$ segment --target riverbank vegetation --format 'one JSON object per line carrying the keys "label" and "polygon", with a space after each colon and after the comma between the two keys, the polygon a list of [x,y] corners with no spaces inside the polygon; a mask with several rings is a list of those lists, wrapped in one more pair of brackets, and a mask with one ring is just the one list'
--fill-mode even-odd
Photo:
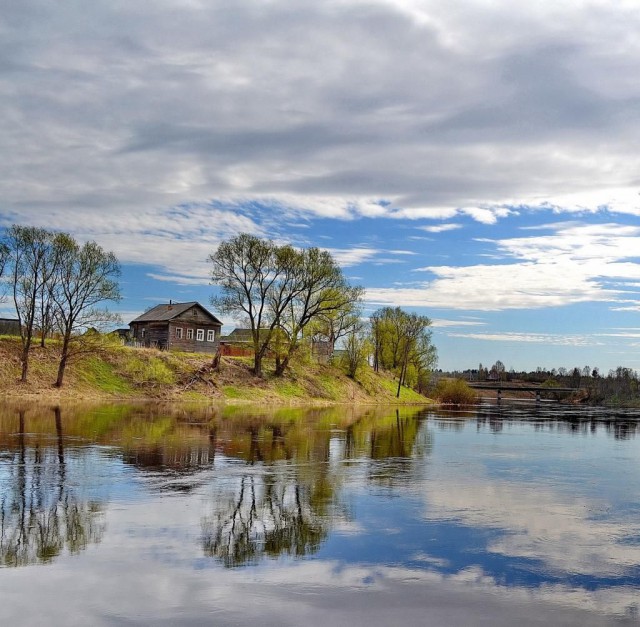
{"label": "riverbank vegetation", "polygon": [[[61,347],[61,340],[49,340],[44,347],[32,346],[29,380],[25,383],[20,382],[21,362],[20,338],[0,336],[0,397],[9,398],[53,400],[58,399],[137,399],[149,399],[182,401],[302,405],[343,403],[358,404],[381,404],[390,403],[425,404],[430,400],[411,389],[403,387],[400,399],[396,398],[397,381],[391,372],[375,372],[369,367],[363,368],[355,378],[349,377],[339,358],[336,363],[320,364],[304,349],[299,350],[283,376],[276,376],[271,372],[257,378],[252,371],[253,359],[245,357],[222,357],[216,366],[211,356],[122,346],[116,336],[90,333],[78,339],[78,346],[84,348],[69,367],[63,389],[54,387]],[[265,362],[270,371],[276,366],[273,357],[266,357]]]}
{"label": "riverbank vegetation", "polygon": [[[367,383],[375,381],[384,388],[383,399],[388,395],[389,372],[395,378],[396,398],[422,399],[436,356],[428,329],[431,323],[427,317],[389,308],[377,310],[368,323],[362,316],[363,288],[350,285],[331,253],[317,248],[298,249],[245,233],[221,243],[209,259],[212,266],[211,282],[219,288],[211,300],[217,310],[250,327],[252,355],[250,370],[256,379],[250,386],[259,389],[272,385],[278,397],[306,393],[309,401],[315,399],[318,386],[297,387],[284,377],[299,379],[294,365],[324,366],[323,378],[348,376],[355,391],[359,385],[370,395]],[[77,361],[75,384],[92,382],[101,392],[127,394],[147,386],[181,386],[185,374],[177,364],[183,358],[175,354],[154,356],[131,353],[124,364],[114,363],[115,347],[109,346],[100,331],[117,321],[117,317],[101,307],[107,302],[120,300],[118,280],[120,269],[116,258],[93,241],[80,246],[70,235],[40,228],[15,225],[6,230],[0,242],[0,285],[13,301],[20,344],[18,378],[22,384],[42,385],[42,366],[57,358],[54,386],[61,389],[70,362]],[[245,376],[223,387],[231,397],[243,396],[234,388],[246,386]],[[355,392],[346,389],[331,400],[353,401]],[[122,380],[112,382],[109,367],[115,367]],[[13,345],[7,369],[17,361]],[[13,387],[14,373],[7,373],[8,388]],[[373,376],[369,365],[373,352],[374,370],[379,376]],[[105,353],[111,357],[105,362],[100,361]],[[309,359],[315,349],[317,360]],[[273,377],[284,379],[279,383],[272,381]],[[212,362],[220,364],[220,354]]]}

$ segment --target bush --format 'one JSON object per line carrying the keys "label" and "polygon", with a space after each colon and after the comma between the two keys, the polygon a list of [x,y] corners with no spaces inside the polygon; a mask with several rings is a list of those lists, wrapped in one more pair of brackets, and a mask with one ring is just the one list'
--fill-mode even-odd
{"label": "bush", "polygon": [[438,383],[433,393],[436,399],[441,403],[455,405],[467,405],[474,404],[477,400],[476,392],[464,381],[460,379],[441,379]]}

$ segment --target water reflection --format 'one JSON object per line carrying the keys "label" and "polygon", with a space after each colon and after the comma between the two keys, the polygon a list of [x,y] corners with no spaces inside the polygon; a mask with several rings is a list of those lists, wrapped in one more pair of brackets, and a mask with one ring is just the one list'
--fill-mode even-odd
{"label": "water reflection", "polygon": [[600,428],[618,440],[634,439],[640,431],[640,420],[637,410],[629,409],[608,410],[610,409],[569,406],[559,406],[555,404],[511,404],[507,402],[501,405],[486,403],[479,405],[475,413],[478,428],[487,427],[494,432],[501,432],[506,425],[525,420],[534,424],[536,429],[540,431],[548,430],[579,435],[596,434]]}
{"label": "water reflection", "polygon": [[[384,410],[379,408],[258,411],[239,413],[234,409],[157,406],[49,409],[37,407],[26,410],[5,407],[0,414],[0,448],[6,452],[2,460],[3,482],[14,487],[3,491],[2,514],[2,546],[8,563],[19,565],[52,559],[66,547],[73,554],[92,542],[99,542],[105,529],[100,522],[103,505],[98,499],[82,501],[66,473],[65,446],[72,448],[76,460],[91,450],[99,450],[102,458],[117,459],[136,470],[147,492],[187,494],[207,488],[206,513],[201,520],[201,542],[204,553],[229,567],[258,562],[262,558],[283,555],[303,556],[316,553],[332,528],[349,522],[350,506],[341,488],[354,463],[368,483],[389,488],[411,481],[415,457],[427,454],[431,445],[428,431],[419,430],[426,413],[413,409]],[[212,478],[206,471],[226,469],[224,475]],[[99,483],[99,470],[84,479]]]}
{"label": "water reflection", "polygon": [[[425,607],[450,598],[451,607],[468,607],[461,624],[474,624],[474,603],[517,620],[524,608],[552,622],[557,608],[570,609],[566,624],[601,624],[602,615],[634,618],[640,577],[640,475],[633,441],[638,423],[630,411],[617,414],[540,404],[527,419],[526,408],[502,406],[450,412],[409,409],[338,408],[272,411],[179,406],[43,407],[0,407],[1,554],[4,566],[47,564],[46,568],[0,570],[3,598],[10,584],[17,606],[25,607],[18,580],[7,573],[27,571],[40,591],[48,587],[47,568],[63,574],[66,555],[73,554],[76,579],[91,581],[104,576],[112,599],[128,598],[131,616],[145,616],[140,622],[184,622],[171,603],[188,607],[194,624],[205,622],[213,609],[225,608],[226,624],[246,624],[257,617],[236,612],[270,598],[282,600],[281,624],[296,624],[297,614],[285,614],[293,595],[307,605],[351,607],[353,590],[370,591],[368,603],[384,616],[383,590],[394,606]],[[11,622],[13,601],[0,606],[0,622]],[[166,601],[153,591],[178,590]],[[69,603],[71,593],[61,596],[60,605]],[[372,615],[370,625],[385,623]]]}
{"label": "water reflection", "polygon": [[[202,520],[202,542],[206,554],[219,559],[226,567],[258,562],[261,558],[288,555],[300,557],[317,552],[331,529],[350,522],[350,508],[342,489],[351,464],[364,462],[366,481],[389,487],[407,481],[424,412],[397,410],[390,414],[371,410],[345,417],[332,410],[316,414],[315,428],[311,428],[308,420],[288,420],[261,414],[218,426],[219,448],[227,458],[242,459],[247,465],[242,469],[237,469],[230,481],[216,481],[210,500],[210,512]],[[423,455],[429,447],[422,441],[417,450]]]}
{"label": "water reflection", "polygon": [[84,499],[68,481],[61,413],[59,408],[54,408],[50,419],[55,426],[55,441],[42,441],[38,438],[34,440],[25,430],[25,410],[17,410],[17,431],[10,436],[11,446],[4,445],[2,459],[2,492],[0,496],[0,558],[5,566],[22,566],[34,563],[48,563],[65,550],[76,555],[90,544],[100,542],[104,531],[101,502]]}

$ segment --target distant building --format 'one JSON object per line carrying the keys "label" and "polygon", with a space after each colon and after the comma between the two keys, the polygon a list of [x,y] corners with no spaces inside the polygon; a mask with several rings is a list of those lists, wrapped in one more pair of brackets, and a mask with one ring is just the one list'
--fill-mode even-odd
{"label": "distant building", "polygon": [[214,353],[218,350],[222,322],[197,302],[175,303],[171,302],[167,304],[158,305],[130,322],[131,339],[137,346],[152,347],[169,350],[177,350],[189,352]]}
{"label": "distant building", "polygon": [[235,328],[229,335],[220,337],[220,353],[224,356],[233,356],[237,357],[244,356],[254,356],[254,351],[253,338],[251,329],[247,328]]}
{"label": "distant building", "polygon": [[118,328],[111,332],[112,335],[116,336],[120,339],[123,344],[125,344],[130,341],[131,337],[131,329],[127,327],[128,328]]}
{"label": "distant building", "polygon": [[0,335],[21,336],[21,330],[20,323],[18,319],[8,318],[0,318]]}

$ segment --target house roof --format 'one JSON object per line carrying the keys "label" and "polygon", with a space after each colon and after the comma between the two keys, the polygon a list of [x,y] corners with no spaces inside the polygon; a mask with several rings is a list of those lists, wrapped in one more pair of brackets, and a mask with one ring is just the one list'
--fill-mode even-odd
{"label": "house roof", "polygon": [[[251,328],[234,328],[232,332],[229,334],[220,338],[220,342],[225,343],[253,343],[253,334]],[[266,328],[260,328],[260,336],[264,337],[264,334],[271,332]]]}
{"label": "house roof", "polygon": [[153,322],[170,321],[195,306],[203,312],[215,323],[220,325],[223,323],[196,301],[184,303],[170,303],[157,305],[132,321],[132,323],[137,322]]}

